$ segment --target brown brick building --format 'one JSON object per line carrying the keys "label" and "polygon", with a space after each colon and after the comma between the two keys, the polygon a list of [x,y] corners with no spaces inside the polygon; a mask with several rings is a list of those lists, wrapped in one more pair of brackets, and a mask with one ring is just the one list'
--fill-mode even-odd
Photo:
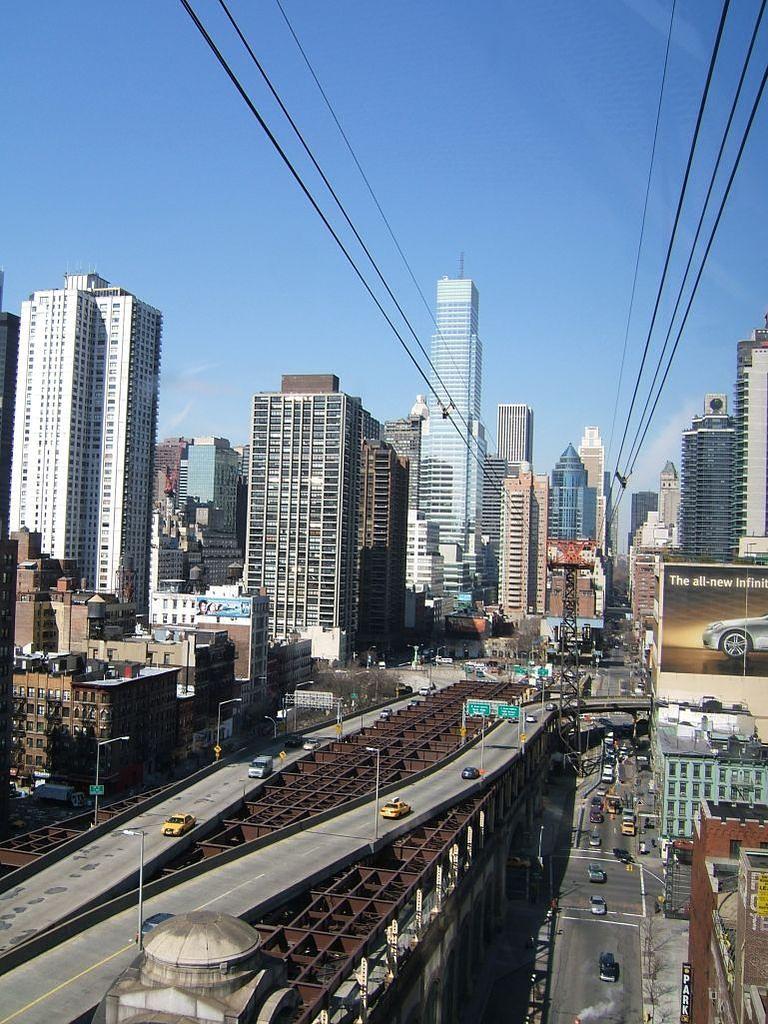
{"label": "brown brick building", "polygon": [[16,542],[12,540],[0,540],[0,836],[4,833],[9,817],[8,809],[11,757],[13,652],[16,564]]}
{"label": "brown brick building", "polygon": [[358,644],[374,643],[385,649],[402,635],[404,627],[404,613],[408,512],[408,460],[398,455],[392,446],[380,441],[364,441],[362,449],[361,491],[359,536],[359,579]]}
{"label": "brown brick building", "polygon": [[122,602],[113,594],[84,589],[75,560],[54,558],[41,552],[41,534],[23,529],[12,534],[19,547],[16,575],[16,607],[14,640],[17,647],[48,653],[64,651],[85,652],[90,637],[120,635],[134,632],[136,623],[136,604]]}
{"label": "brown brick building", "polygon": [[45,778],[63,779],[85,790],[94,779],[97,741],[129,735],[129,742],[111,744],[100,765],[100,780],[109,789],[117,790],[143,781],[145,772],[155,771],[170,763],[177,740],[177,682],[180,669],[173,667],[150,667],[129,663],[86,662],[81,655],[64,655],[47,658],[37,655],[29,657],[17,656],[13,679],[13,721],[12,754],[17,777],[26,785]]}
{"label": "brown brick building", "polygon": [[[739,976],[740,948],[750,957],[758,956],[762,964],[763,980],[768,976],[768,947],[760,955],[754,949],[755,933],[739,929],[740,897],[739,871],[744,850],[768,850],[768,806],[734,802],[718,802],[704,799],[695,826],[691,890],[688,958],[693,970],[692,1024],[736,1024],[739,1005],[742,1001],[736,980]],[[767,931],[762,942],[768,941]]]}

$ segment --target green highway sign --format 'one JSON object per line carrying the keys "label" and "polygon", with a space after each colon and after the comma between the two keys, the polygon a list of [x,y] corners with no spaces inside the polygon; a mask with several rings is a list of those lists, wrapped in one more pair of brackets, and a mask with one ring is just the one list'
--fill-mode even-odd
{"label": "green highway sign", "polygon": [[89,787],[89,795],[94,796],[104,796],[104,786],[100,784],[96,785],[91,784]]}
{"label": "green highway sign", "polygon": [[499,718],[508,719],[512,721],[519,721],[520,714],[520,710],[517,705],[513,705],[501,703],[498,707],[496,712]]}
{"label": "green highway sign", "polygon": [[489,716],[491,713],[491,701],[473,700],[468,700],[466,704],[466,714],[471,717],[478,716]]}

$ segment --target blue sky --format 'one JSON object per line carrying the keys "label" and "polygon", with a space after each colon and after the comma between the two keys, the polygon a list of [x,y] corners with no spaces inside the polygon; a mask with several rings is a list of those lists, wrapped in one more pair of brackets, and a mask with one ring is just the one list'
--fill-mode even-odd
{"label": "blue sky", "polygon": [[[527,401],[536,415],[535,469],[546,472],[569,441],[578,443],[584,423],[597,423],[608,441],[637,242],[669,9],[667,0],[539,0],[535,3],[443,0],[373,2],[285,0],[285,5],[429,300],[438,277],[456,272],[460,252],[480,291],[486,420],[493,434],[498,401]],[[251,393],[277,388],[282,371],[331,371],[381,419],[406,413],[422,385],[372,304],[175,0],[79,0],[74,5],[44,0],[36,4],[7,5],[2,15],[3,158],[0,162],[0,260],[6,271],[5,307],[13,310],[35,288],[57,286],[65,270],[91,267],[162,309],[165,323],[159,433],[214,434],[245,440]],[[760,112],[663,400],[632,484],[652,487],[666,458],[679,462],[679,431],[708,391],[732,392],[736,342],[762,323],[766,305],[766,111]],[[432,326],[272,0],[232,0],[232,8],[427,345]],[[639,363],[720,6],[712,0],[679,0],[627,365],[626,391]],[[691,185],[700,197],[758,3],[742,0],[732,13]],[[213,0],[195,4],[312,187],[320,188]],[[682,241],[690,240],[697,206],[684,211]],[[677,285],[685,253],[673,259],[671,281]],[[765,32],[757,48],[758,66],[768,57]]]}

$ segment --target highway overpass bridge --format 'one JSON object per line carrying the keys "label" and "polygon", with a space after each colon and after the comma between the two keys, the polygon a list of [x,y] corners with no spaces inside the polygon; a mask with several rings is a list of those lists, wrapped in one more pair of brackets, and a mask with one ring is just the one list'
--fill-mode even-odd
{"label": "highway overpass bridge", "polygon": [[[388,824],[377,844],[370,843],[372,822],[377,810],[368,794],[229,851],[220,851],[214,871],[201,860],[147,885],[145,915],[209,908],[243,917],[261,928],[266,950],[284,958],[301,999],[301,1021],[337,1021],[340,1007],[361,1019],[415,1022],[454,1020],[457,1001],[470,983],[471,969],[496,926],[503,901],[506,857],[530,828],[541,802],[541,787],[555,738],[555,714],[545,713],[535,723],[499,724],[486,734],[482,756],[476,746],[456,744],[448,763],[434,764],[386,786],[383,792],[396,790],[415,807],[411,818]],[[0,1022],[84,1021],[115,978],[135,959],[136,892],[127,892],[110,901],[100,900],[76,920],[67,919],[10,947],[0,959]],[[136,856],[138,843],[118,830],[97,839],[98,850],[80,850],[72,872],[62,862],[60,884],[76,874],[88,876],[96,889],[99,876],[87,873],[87,864],[121,850]],[[30,878],[24,895],[12,888],[2,895],[10,913],[29,914],[58,886],[48,885],[29,898]],[[475,783],[460,779],[461,767],[477,763],[483,756],[486,775]],[[278,928],[269,923],[269,914],[289,903],[294,916]],[[394,728],[383,722],[367,734],[379,734],[382,751],[392,743]]]}

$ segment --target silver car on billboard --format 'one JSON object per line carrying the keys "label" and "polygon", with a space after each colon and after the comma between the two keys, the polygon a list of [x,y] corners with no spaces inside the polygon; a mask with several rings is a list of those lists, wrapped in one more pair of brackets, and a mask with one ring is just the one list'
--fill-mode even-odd
{"label": "silver car on billboard", "polygon": [[707,626],[702,636],[704,647],[720,652],[729,658],[740,659],[753,651],[768,650],[768,614],[764,616],[717,621]]}

